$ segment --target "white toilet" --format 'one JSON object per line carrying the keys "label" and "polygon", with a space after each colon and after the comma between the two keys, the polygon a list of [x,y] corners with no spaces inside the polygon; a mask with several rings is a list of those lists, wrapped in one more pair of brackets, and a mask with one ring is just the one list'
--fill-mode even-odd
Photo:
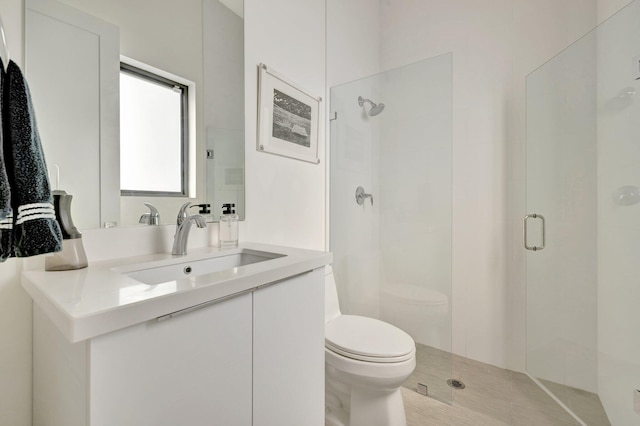
{"label": "white toilet", "polygon": [[328,266],[325,271],[325,345],[326,409],[325,424],[329,426],[406,426],[406,419],[400,387],[415,369],[416,362],[414,341],[407,333],[387,323],[372,318],[350,315],[341,315],[332,267]]}

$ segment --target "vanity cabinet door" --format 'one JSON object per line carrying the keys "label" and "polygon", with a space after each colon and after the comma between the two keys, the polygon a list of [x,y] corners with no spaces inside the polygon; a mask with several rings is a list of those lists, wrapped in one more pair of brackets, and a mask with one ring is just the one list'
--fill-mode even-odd
{"label": "vanity cabinet door", "polygon": [[222,425],[226,426],[251,425],[252,413],[252,379],[251,375],[252,349],[252,295],[248,294],[201,308],[161,322],[151,321],[92,339],[90,345],[90,425],[95,426],[131,426]]}
{"label": "vanity cabinet door", "polygon": [[254,426],[324,426],[324,274],[322,268],[259,289],[254,292],[253,344],[254,368],[253,394]]}

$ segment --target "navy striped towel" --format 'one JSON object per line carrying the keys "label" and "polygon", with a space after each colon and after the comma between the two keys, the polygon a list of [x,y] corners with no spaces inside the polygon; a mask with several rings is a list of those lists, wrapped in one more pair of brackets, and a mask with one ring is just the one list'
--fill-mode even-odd
{"label": "navy striped towel", "polygon": [[[62,247],[62,237],[59,225],[56,220],[46,165],[37,128],[30,92],[21,70],[14,62],[10,61],[7,67],[2,89],[2,125],[5,166],[11,193],[11,203],[13,214],[12,244],[10,256],[25,257],[60,251]],[[8,229],[0,229],[4,233]]]}

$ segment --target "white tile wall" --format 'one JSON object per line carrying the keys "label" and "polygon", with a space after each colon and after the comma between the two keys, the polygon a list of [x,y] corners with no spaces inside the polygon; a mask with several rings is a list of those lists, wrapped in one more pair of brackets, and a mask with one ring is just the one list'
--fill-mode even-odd
{"label": "white tile wall", "polygon": [[[640,341],[636,327],[640,305],[640,289],[638,282],[640,267],[637,260],[640,253],[638,211],[639,205],[623,206],[614,202],[615,190],[624,185],[640,185],[640,167],[638,141],[640,130],[637,119],[640,109],[637,95],[621,99],[619,95],[632,89],[640,94],[640,82],[634,79],[632,71],[632,59],[639,54],[640,31],[637,22],[640,17],[640,2],[636,1],[606,22],[598,29],[598,122],[598,297],[598,339],[599,355],[598,362],[599,394],[613,425],[636,425],[640,417],[633,411],[632,390],[640,387]],[[611,1],[599,2],[600,12],[608,14],[619,6],[621,2]]]}

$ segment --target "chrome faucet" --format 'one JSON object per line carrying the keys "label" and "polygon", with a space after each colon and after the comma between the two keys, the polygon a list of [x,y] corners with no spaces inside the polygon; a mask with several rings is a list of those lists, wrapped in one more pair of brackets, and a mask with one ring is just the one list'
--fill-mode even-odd
{"label": "chrome faucet", "polygon": [[172,251],[172,255],[182,256],[187,254],[186,251],[187,242],[189,233],[192,223],[196,223],[197,227],[204,228],[207,226],[205,219],[199,214],[189,215],[185,212],[191,203],[187,201],[181,208],[178,214],[177,221],[177,226]]}
{"label": "chrome faucet", "polygon": [[144,205],[150,209],[150,212],[142,214],[138,222],[150,225],[160,225],[160,216],[158,211],[156,207],[149,203],[145,202]]}

